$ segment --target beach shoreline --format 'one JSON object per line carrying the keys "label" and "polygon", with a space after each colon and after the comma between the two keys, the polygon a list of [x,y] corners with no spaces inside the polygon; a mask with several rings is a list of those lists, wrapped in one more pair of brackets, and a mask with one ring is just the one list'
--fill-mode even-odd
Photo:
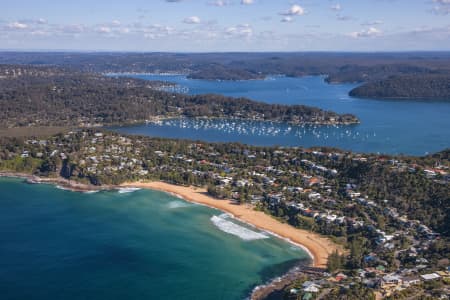
{"label": "beach shoreline", "polygon": [[305,251],[312,258],[312,266],[322,268],[326,268],[328,256],[336,250],[341,253],[344,252],[342,246],[333,243],[330,239],[315,233],[302,229],[296,228],[286,223],[282,223],[271,216],[261,211],[256,211],[249,204],[241,205],[237,204],[229,200],[223,200],[214,198],[208,194],[205,188],[181,186],[160,181],[138,182],[129,182],[118,185],[108,185],[96,186],[77,182],[60,177],[50,178],[42,177],[30,174],[11,172],[0,172],[0,177],[20,178],[31,184],[54,184],[60,188],[75,192],[84,192],[84,193],[96,191],[119,190],[125,188],[137,188],[161,191],[178,197],[186,201],[207,206],[224,212],[229,214],[236,219],[295,245]]}
{"label": "beach shoreline", "polygon": [[120,186],[106,185],[96,186],[89,184],[80,183],[75,181],[66,179],[61,177],[42,177],[30,174],[14,172],[4,171],[0,173],[0,177],[24,179],[26,183],[33,184],[50,184],[55,185],[59,188],[74,192],[90,192],[107,190],[118,189],[120,188]]}
{"label": "beach shoreline", "polygon": [[180,186],[159,181],[151,182],[130,182],[122,184],[118,187],[131,188],[141,188],[161,191],[178,196],[187,201],[208,206],[222,211],[232,215],[236,219],[255,227],[277,237],[285,240],[303,249],[312,259],[312,265],[315,267],[326,268],[328,256],[336,250],[342,254],[343,248],[325,237],[315,233],[305,230],[296,228],[286,223],[281,222],[261,211],[256,211],[249,205],[238,205],[229,200],[220,200],[209,196],[204,188]]}

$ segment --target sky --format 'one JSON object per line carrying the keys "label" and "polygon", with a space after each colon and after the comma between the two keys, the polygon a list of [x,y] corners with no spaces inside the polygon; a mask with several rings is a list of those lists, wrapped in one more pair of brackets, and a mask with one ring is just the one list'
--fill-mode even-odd
{"label": "sky", "polygon": [[40,0],[20,0],[8,1],[2,0],[0,11],[0,50],[61,50],[94,51],[125,51],[148,52],[156,51],[185,52],[266,51],[450,51],[450,0],[235,0]]}

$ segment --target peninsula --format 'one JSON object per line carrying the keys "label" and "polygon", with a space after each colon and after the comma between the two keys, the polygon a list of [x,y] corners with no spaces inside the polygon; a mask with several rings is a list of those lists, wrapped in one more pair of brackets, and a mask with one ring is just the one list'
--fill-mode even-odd
{"label": "peninsula", "polygon": [[[187,200],[217,208],[257,227],[274,233],[308,249],[314,260],[314,265],[320,267],[317,282],[326,278],[330,289],[338,295],[345,295],[346,290],[340,290],[340,281],[354,282],[362,275],[365,282],[354,288],[364,294],[379,293],[391,296],[393,284],[388,282],[393,275],[403,282],[412,274],[426,278],[437,272],[445,272],[435,278],[448,277],[443,268],[449,253],[448,202],[450,175],[449,150],[423,157],[393,156],[344,152],[336,149],[322,148],[313,149],[251,146],[234,143],[211,143],[143,137],[90,129],[75,129],[52,135],[31,137],[0,137],[0,169],[4,176],[25,176],[33,182],[53,183],[80,191],[132,187],[156,189],[179,195]],[[307,278],[304,272],[293,270],[282,288],[302,284]],[[421,260],[423,266],[417,267],[416,260]],[[379,285],[371,286],[375,280]]]}
{"label": "peninsula", "polygon": [[384,79],[366,83],[350,91],[350,96],[364,98],[387,99],[396,99],[441,100],[450,100],[450,74],[444,74],[430,74],[418,76],[408,75],[398,76],[394,76]]}
{"label": "peninsula", "polygon": [[191,95],[166,91],[168,83],[152,82],[130,78],[114,78],[92,73],[87,73],[52,67],[42,67],[11,65],[0,65],[0,106],[4,109],[0,110],[0,127],[72,126],[83,127],[92,127],[141,123],[158,118],[215,118],[283,122],[295,124],[344,125],[360,123],[358,118],[351,114],[339,114],[310,106],[269,104],[243,98],[234,98],[211,94],[201,95]]}

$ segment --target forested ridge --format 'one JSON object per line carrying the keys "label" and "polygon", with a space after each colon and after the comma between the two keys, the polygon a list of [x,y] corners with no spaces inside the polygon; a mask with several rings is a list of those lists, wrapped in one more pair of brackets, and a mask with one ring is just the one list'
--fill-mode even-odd
{"label": "forested ridge", "polygon": [[169,83],[147,81],[128,78],[113,78],[91,73],[66,71],[58,68],[2,65],[0,69],[0,104],[3,108],[0,112],[0,126],[6,127],[46,125],[104,125],[136,123],[151,119],[157,116],[168,117],[206,117],[251,119],[298,123],[315,123],[319,124],[354,123],[359,121],[352,115],[341,115],[316,108],[298,105],[292,106],[269,104],[258,102],[243,98],[232,98],[219,95],[190,95],[167,92],[161,88]]}
{"label": "forested ridge", "polygon": [[120,73],[124,72],[139,73],[184,73],[190,78],[212,80],[238,80],[261,79],[270,75],[284,75],[294,77],[298,77],[310,75],[324,75],[328,83],[360,82],[366,84],[351,93],[355,96],[377,98],[416,98],[431,99],[447,97],[449,93],[448,82],[450,71],[450,53],[446,52],[371,53],[324,53],[316,52],[300,53],[189,53],[82,53],[60,52],[49,53],[35,52],[0,52],[0,63],[27,64],[38,66],[56,66],[78,71],[104,73]]}
{"label": "forested ridge", "polygon": [[283,74],[288,76],[327,75],[330,82],[361,82],[375,80],[395,75],[404,74],[448,73],[450,69],[450,54],[446,52],[373,53],[327,53],[323,52],[261,53],[106,53],[88,53],[54,52],[50,53],[34,52],[0,52],[0,63],[62,66],[76,70],[91,72],[134,72],[139,73],[182,72],[195,78],[232,80],[247,79],[256,79],[266,75]]}
{"label": "forested ridge", "polygon": [[369,98],[403,99],[425,99],[450,100],[450,74],[425,74],[423,75],[410,75],[392,76],[386,79],[368,82],[354,89],[350,92],[350,96]]}

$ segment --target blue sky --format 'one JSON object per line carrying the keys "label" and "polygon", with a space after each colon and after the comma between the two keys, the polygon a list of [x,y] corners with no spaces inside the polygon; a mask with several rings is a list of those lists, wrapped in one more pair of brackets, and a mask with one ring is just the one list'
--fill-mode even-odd
{"label": "blue sky", "polygon": [[450,50],[450,0],[254,0],[107,0],[78,0],[74,1],[58,0],[16,0],[2,2],[0,13],[0,49],[46,50],[84,50],[201,52],[212,51],[377,51]]}

